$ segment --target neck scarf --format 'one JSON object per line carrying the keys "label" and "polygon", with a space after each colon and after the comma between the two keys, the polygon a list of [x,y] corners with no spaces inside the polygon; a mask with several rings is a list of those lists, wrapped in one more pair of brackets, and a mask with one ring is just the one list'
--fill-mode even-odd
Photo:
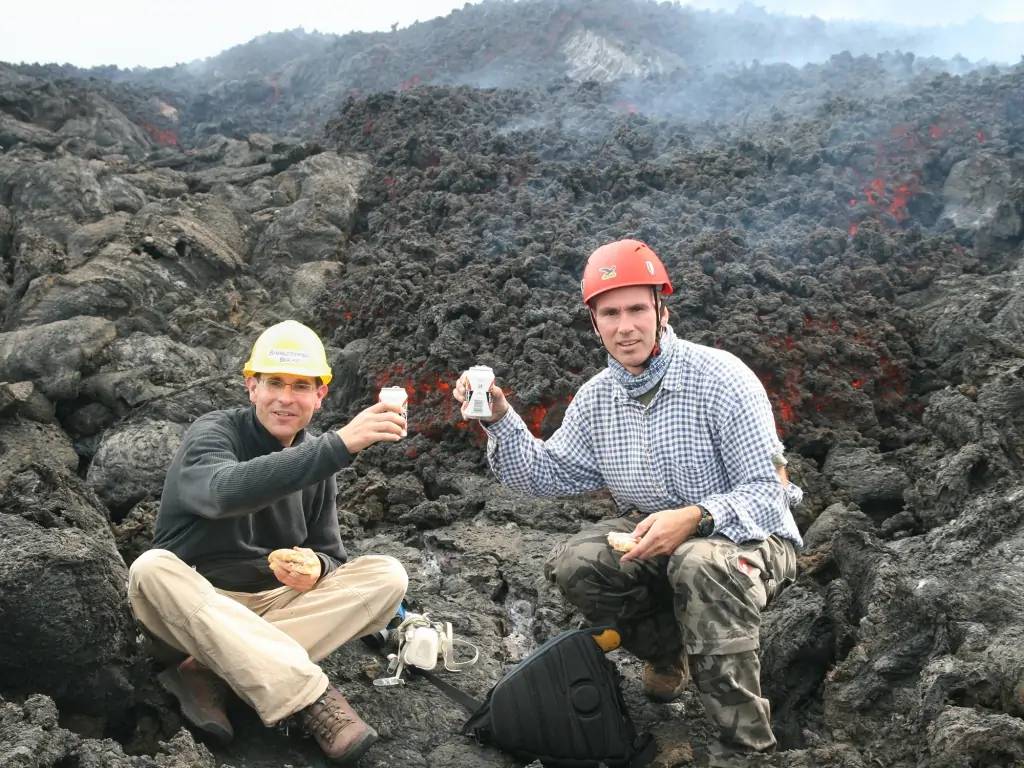
{"label": "neck scarf", "polygon": [[666,326],[658,342],[660,349],[659,354],[648,359],[645,369],[638,375],[634,375],[628,371],[616,360],[609,353],[608,358],[608,366],[612,375],[626,390],[630,397],[635,398],[649,391],[660,382],[667,370],[676,347],[676,338],[671,327]]}

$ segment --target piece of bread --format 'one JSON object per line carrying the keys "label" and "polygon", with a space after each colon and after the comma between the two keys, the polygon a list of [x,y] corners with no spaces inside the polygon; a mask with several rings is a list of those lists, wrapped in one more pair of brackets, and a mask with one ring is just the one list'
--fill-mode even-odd
{"label": "piece of bread", "polygon": [[283,565],[293,572],[305,575],[318,575],[320,571],[319,559],[314,555],[310,555],[294,549],[283,548],[272,551],[268,557],[268,562],[272,567],[276,564]]}
{"label": "piece of bread", "polygon": [[621,552],[628,552],[636,545],[637,541],[631,533],[615,531],[607,533],[608,544],[615,550]]}

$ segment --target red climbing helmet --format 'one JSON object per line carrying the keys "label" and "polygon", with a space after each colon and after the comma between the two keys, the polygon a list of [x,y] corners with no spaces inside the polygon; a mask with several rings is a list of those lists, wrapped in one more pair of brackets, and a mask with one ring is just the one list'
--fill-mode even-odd
{"label": "red climbing helmet", "polygon": [[673,294],[673,288],[664,265],[652,249],[643,241],[624,239],[602,245],[591,254],[585,266],[581,284],[583,302],[587,304],[597,295],[621,287],[639,285],[650,285],[665,295]]}

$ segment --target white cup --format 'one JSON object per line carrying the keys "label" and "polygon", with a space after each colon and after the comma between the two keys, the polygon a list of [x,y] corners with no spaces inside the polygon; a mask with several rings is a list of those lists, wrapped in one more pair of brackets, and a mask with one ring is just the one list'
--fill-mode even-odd
{"label": "white cup", "polygon": [[492,417],[491,399],[489,391],[494,382],[495,377],[492,369],[487,366],[478,365],[472,367],[466,372],[469,382],[469,397],[465,415],[472,418],[488,418]]}
{"label": "white cup", "polygon": [[[392,404],[401,406],[403,418],[408,419],[408,395],[406,391],[403,387],[393,386],[382,388],[379,393],[379,401],[383,403]],[[403,430],[402,437],[407,437],[407,430]]]}

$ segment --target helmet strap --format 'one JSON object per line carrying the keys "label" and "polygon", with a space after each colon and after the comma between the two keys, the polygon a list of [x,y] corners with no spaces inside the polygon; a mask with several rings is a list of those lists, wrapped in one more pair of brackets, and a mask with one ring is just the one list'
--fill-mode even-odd
{"label": "helmet strap", "polygon": [[662,301],[660,298],[658,287],[653,288],[654,303],[656,316],[656,323],[655,342],[652,348],[648,361],[652,358],[660,354],[660,339],[662,332],[661,313],[662,315]]}

